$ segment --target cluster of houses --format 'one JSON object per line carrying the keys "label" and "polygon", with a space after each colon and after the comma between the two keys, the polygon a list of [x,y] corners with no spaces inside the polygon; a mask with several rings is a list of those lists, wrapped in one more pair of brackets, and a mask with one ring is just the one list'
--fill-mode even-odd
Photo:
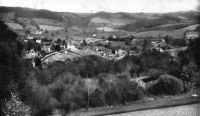
{"label": "cluster of houses", "polygon": [[190,42],[191,41],[192,41],[200,37],[200,31],[196,30],[192,31],[194,30],[189,30],[185,32],[184,38],[186,43],[189,44]]}
{"label": "cluster of houses", "polygon": [[[45,33],[45,32],[41,30],[37,30],[32,32],[30,33],[32,34],[27,35],[25,39],[24,38],[24,42],[28,42],[29,40],[33,40],[38,44],[41,46],[41,50],[47,52],[45,53],[49,53],[53,52],[52,47],[53,46],[59,46],[61,51],[62,51],[67,54],[69,52],[67,51],[72,51],[77,50],[77,47],[76,47],[79,43],[79,45],[85,41],[87,45],[88,44],[93,44],[104,41],[106,40],[107,42],[119,39],[117,40],[124,40],[125,38],[129,38],[134,41],[134,37],[129,35],[124,35],[119,37],[114,35],[106,39],[101,39],[97,38],[97,35],[93,34],[92,37],[83,38],[85,39],[81,42],[78,42],[73,40],[64,42],[59,42],[46,39],[40,37]],[[106,58],[113,59],[120,58],[126,55],[127,53],[126,51],[121,49],[115,50],[108,49],[102,46],[94,46],[90,49],[99,55]],[[165,52],[165,49],[167,45],[167,44],[165,40],[160,38],[158,39],[152,39],[151,42],[151,49],[156,49],[156,50],[161,52],[161,53]],[[200,35],[199,31],[186,31],[184,37],[186,42],[193,40],[199,37],[200,37]],[[38,51],[34,51],[32,48],[31,50],[26,52],[25,58],[29,59],[33,59],[37,57],[45,57]],[[109,40],[110,39],[112,40]]]}
{"label": "cluster of houses", "polygon": [[157,40],[152,40],[151,43],[153,46],[152,48],[162,53],[164,52],[164,49],[166,45],[166,43],[164,39],[159,39]]}
{"label": "cluster of houses", "polygon": [[112,59],[116,59],[125,55],[126,55],[126,51],[125,51],[121,49],[116,50],[112,50],[102,47],[97,47],[93,48],[94,52],[95,50],[96,52],[97,53],[101,56],[105,58]]}

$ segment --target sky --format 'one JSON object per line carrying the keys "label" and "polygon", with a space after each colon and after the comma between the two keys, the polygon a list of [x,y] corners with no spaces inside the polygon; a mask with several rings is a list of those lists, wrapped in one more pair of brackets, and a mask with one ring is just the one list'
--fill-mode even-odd
{"label": "sky", "polygon": [[103,11],[108,12],[129,12],[133,13],[138,12],[159,13],[174,12],[180,11],[184,11],[197,10],[197,8],[199,4],[199,0],[0,0],[0,6],[24,7],[40,9],[45,9],[53,11],[66,12],[86,13]]}

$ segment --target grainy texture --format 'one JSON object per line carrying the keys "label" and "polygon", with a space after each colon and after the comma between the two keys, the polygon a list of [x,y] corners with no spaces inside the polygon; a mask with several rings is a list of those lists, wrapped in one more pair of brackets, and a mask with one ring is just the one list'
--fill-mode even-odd
{"label": "grainy texture", "polygon": [[156,109],[150,110],[140,111],[125,113],[120,114],[106,115],[109,116],[199,116],[200,114],[200,110],[199,112],[200,106],[200,104],[191,104],[193,105],[188,105],[173,107],[166,108]]}

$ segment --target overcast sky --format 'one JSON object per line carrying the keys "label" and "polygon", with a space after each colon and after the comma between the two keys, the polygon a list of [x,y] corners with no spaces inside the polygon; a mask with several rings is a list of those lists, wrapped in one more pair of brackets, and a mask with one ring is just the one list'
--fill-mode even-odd
{"label": "overcast sky", "polygon": [[14,6],[25,7],[41,9],[46,9],[54,11],[69,12],[92,12],[97,12],[101,11],[110,12],[150,12],[150,13],[154,12],[161,13],[168,12],[185,11],[192,10],[196,10],[199,3],[199,0],[0,0],[0,5],[3,6]]}

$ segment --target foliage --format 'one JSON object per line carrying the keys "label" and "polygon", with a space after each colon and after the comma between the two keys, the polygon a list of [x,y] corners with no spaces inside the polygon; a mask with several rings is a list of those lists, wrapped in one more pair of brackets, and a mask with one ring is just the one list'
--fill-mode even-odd
{"label": "foliage", "polygon": [[183,66],[181,75],[184,81],[192,83],[196,85],[199,85],[200,83],[199,84],[200,77],[200,73],[197,65],[191,62],[192,63],[190,63],[187,65]]}
{"label": "foliage", "polygon": [[183,82],[179,79],[175,77],[168,75],[161,75],[157,81],[156,82],[156,83],[151,86],[148,90],[148,92],[154,95],[176,95],[182,93],[184,89]]}
{"label": "foliage", "polygon": [[91,107],[95,107],[104,106],[106,104],[105,99],[105,94],[104,96],[105,92],[104,94],[103,90],[99,89],[97,89],[88,97],[90,97],[89,100],[89,106]]}
{"label": "foliage", "polygon": [[0,11],[3,12],[14,12],[16,15],[16,17],[20,17],[33,18],[42,18],[51,19],[59,21],[62,21],[63,20],[61,16],[56,13],[50,11],[44,10],[33,10],[24,8],[14,7],[0,7]]}
{"label": "foliage", "polygon": [[169,65],[171,61],[171,59],[170,55],[166,53],[162,53],[158,51],[154,50],[152,51],[146,51],[141,54],[140,59],[140,64],[141,62],[140,66],[142,67],[143,71],[147,71],[147,70],[152,68],[164,70],[168,70]]}
{"label": "foliage", "polygon": [[[23,47],[21,43],[17,40],[17,36],[14,32],[10,31],[6,25],[1,21],[0,22],[0,80],[1,78],[0,87],[0,106],[2,109],[2,101],[6,100],[4,99],[9,99],[11,93],[8,91],[14,87],[10,87],[10,84],[11,82],[18,83],[19,81],[20,76],[22,76],[22,69],[23,65],[22,64],[22,60],[20,57]],[[0,110],[0,114],[2,113]]]}
{"label": "foliage", "polygon": [[193,59],[194,57],[195,62],[198,66],[199,68],[200,66],[200,51],[199,53],[200,45],[200,38],[195,39],[197,40],[191,41],[191,44],[190,42],[189,47],[192,53]]}

